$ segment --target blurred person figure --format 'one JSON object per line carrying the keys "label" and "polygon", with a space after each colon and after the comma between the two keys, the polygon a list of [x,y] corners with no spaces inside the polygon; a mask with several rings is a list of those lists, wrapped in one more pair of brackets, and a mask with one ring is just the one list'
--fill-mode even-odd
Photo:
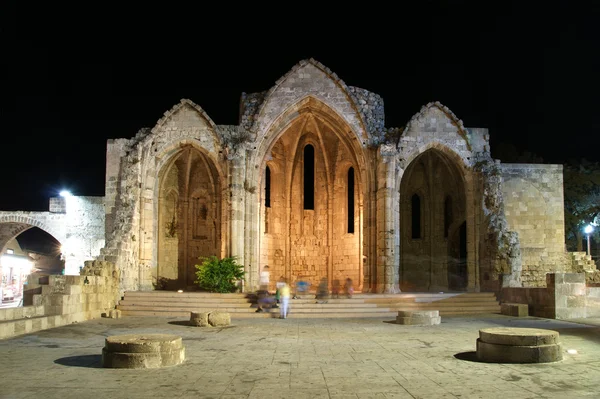
{"label": "blurred person figure", "polygon": [[334,279],[332,285],[331,298],[339,298],[340,286],[340,280],[338,279]]}
{"label": "blurred person figure", "polygon": [[281,305],[280,308],[280,318],[285,319],[287,318],[289,311],[289,301],[291,294],[291,287],[286,283],[288,282],[284,280],[282,285],[280,289],[279,288]]}
{"label": "blurred person figure", "polygon": [[352,298],[353,292],[354,292],[353,283],[352,279],[348,277],[345,282],[344,287],[344,291],[347,298]]}
{"label": "blurred person figure", "polygon": [[276,303],[279,304],[280,302],[281,292],[280,292],[283,285],[287,284],[285,279],[284,276],[281,276],[277,282],[276,285],[276,290],[275,295]]}
{"label": "blurred person figure", "polygon": [[321,303],[323,304],[328,302],[327,300],[329,296],[328,281],[327,277],[322,277],[318,286],[316,295],[317,303]]}
{"label": "blurred person figure", "polygon": [[305,295],[308,292],[310,284],[308,281],[304,280],[302,276],[298,276],[298,280],[296,283],[296,294],[293,299],[301,299],[301,295]]}

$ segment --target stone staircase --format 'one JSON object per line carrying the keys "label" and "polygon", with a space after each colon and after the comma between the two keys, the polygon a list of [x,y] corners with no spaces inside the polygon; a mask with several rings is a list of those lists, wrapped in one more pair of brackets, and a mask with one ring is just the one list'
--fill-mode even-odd
{"label": "stone staircase", "polygon": [[[299,299],[290,299],[290,318],[352,318],[385,317],[395,318],[399,310],[439,310],[439,316],[500,313],[500,305],[494,293],[411,293],[389,294],[363,294],[359,293],[350,298],[329,298],[326,303],[315,303],[314,294],[308,294]],[[187,317],[193,312],[202,312],[221,311],[230,313],[231,319],[254,317],[279,317],[279,308],[256,314],[256,305],[252,295],[237,293],[226,294],[193,292],[181,293],[157,290],[159,291],[127,291],[117,306],[124,316],[142,316]]]}
{"label": "stone staircase", "polygon": [[586,278],[586,282],[588,286],[592,286],[596,287],[600,286],[600,270],[597,270],[596,264],[593,260],[592,257],[585,252],[570,252],[571,261],[573,271],[577,273],[585,273]]}
{"label": "stone staircase", "polygon": [[596,265],[591,256],[584,252],[570,252],[572,264],[573,264],[573,270],[576,272],[594,272],[596,269]]}

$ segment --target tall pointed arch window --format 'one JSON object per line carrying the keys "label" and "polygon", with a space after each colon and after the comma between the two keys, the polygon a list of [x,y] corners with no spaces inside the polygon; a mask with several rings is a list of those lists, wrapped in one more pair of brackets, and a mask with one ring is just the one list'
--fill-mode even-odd
{"label": "tall pointed arch window", "polygon": [[354,199],[355,195],[354,191],[355,187],[354,167],[350,167],[348,171],[347,180],[347,233],[354,233],[354,221],[355,203]]}
{"label": "tall pointed arch window", "polygon": [[311,144],[304,146],[304,210],[314,210],[314,177],[315,173],[314,162],[314,148]]}
{"label": "tall pointed arch window", "polygon": [[444,236],[446,239],[449,235],[449,232],[450,226],[453,222],[452,217],[453,219],[452,210],[452,199],[450,196],[446,196],[444,203]]}
{"label": "tall pointed arch window", "polygon": [[270,207],[271,205],[271,172],[269,166],[266,166],[265,175],[265,207]]}
{"label": "tall pointed arch window", "polygon": [[413,239],[417,239],[421,238],[421,200],[418,194],[415,193],[411,198],[411,235]]}

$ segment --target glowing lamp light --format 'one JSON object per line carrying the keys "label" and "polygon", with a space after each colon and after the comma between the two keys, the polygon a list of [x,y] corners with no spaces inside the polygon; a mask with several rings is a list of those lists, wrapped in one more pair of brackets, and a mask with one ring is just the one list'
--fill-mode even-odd
{"label": "glowing lamp light", "polygon": [[591,256],[590,240],[590,236],[594,229],[594,227],[590,224],[589,224],[584,228],[584,232],[587,236],[587,255],[590,256]]}
{"label": "glowing lamp light", "polygon": [[183,290],[180,289],[176,292],[180,293],[183,293]]}
{"label": "glowing lamp light", "polygon": [[66,190],[61,190],[63,191],[60,191],[59,195],[62,197],[68,197],[72,196],[71,192]]}

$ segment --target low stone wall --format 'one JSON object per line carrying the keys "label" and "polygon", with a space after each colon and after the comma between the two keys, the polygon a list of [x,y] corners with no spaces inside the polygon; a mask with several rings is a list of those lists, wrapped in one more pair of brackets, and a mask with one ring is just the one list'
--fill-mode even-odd
{"label": "low stone wall", "polygon": [[600,317],[600,287],[590,287],[588,286],[586,290],[586,317]]}
{"label": "low stone wall", "polygon": [[591,287],[586,287],[586,278],[585,273],[548,273],[546,277],[546,288],[503,288],[501,294],[501,303],[517,303],[529,305],[529,315],[539,317],[558,319],[597,317],[596,314],[600,314],[600,289],[596,290]]}
{"label": "low stone wall", "polygon": [[113,264],[106,262],[88,261],[80,276],[56,275],[41,277],[32,277],[25,288],[24,307],[0,309],[0,339],[8,338],[37,331],[101,317],[104,313],[108,313],[117,305],[119,280]]}
{"label": "low stone wall", "polygon": [[538,317],[553,318],[551,311],[554,305],[553,300],[546,288],[503,288],[501,292],[501,303],[507,303],[528,304],[529,311],[529,315]]}

